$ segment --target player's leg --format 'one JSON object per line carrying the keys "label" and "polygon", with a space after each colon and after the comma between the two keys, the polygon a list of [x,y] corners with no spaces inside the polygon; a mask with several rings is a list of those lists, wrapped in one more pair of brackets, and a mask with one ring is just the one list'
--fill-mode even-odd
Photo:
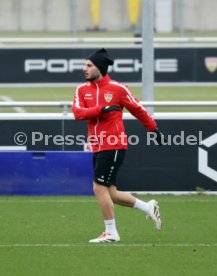
{"label": "player's leg", "polygon": [[93,189],[98,203],[102,212],[103,217],[105,220],[109,220],[114,219],[114,205],[109,192],[109,188],[100,184],[97,184],[94,180],[93,185]]}
{"label": "player's leg", "polygon": [[109,189],[110,194],[111,198],[115,204],[116,204],[129,207],[138,209],[142,211],[146,214],[146,216],[151,218],[154,222],[157,229],[160,230],[162,225],[158,203],[156,200],[151,200],[147,202],[141,200],[133,196],[129,193],[120,191],[117,190],[116,186],[112,185]]}
{"label": "player's leg", "polygon": [[95,195],[103,216],[104,220],[105,227],[105,231],[102,235],[95,239],[90,240],[89,243],[110,242],[115,242],[120,240],[118,232],[116,228],[114,212],[114,205],[109,192],[110,180],[110,173],[112,165],[113,167],[114,153],[116,151],[109,151],[105,152],[101,152],[94,155],[94,181],[93,186]]}
{"label": "player's leg", "polygon": [[109,187],[109,192],[113,202],[116,204],[128,207],[133,207],[135,205],[136,199],[136,198],[129,193],[125,192],[118,191],[115,185],[111,185],[111,187]]}

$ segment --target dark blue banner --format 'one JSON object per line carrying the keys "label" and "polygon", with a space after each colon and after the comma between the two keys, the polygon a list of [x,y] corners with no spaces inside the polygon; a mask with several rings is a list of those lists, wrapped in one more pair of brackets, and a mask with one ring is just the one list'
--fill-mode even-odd
{"label": "dark blue banner", "polygon": [[[96,50],[96,48],[78,47],[68,47],[62,48],[46,47],[24,48],[0,48],[0,72],[0,85],[7,84],[67,84],[80,83],[84,81],[82,69],[86,58],[90,53]],[[156,83],[191,83],[212,82],[217,83],[217,47],[189,47],[155,47],[154,71]],[[141,46],[123,47],[106,47],[115,61],[113,67],[109,69],[111,77],[121,82],[130,83],[140,83],[142,74],[142,53]]]}

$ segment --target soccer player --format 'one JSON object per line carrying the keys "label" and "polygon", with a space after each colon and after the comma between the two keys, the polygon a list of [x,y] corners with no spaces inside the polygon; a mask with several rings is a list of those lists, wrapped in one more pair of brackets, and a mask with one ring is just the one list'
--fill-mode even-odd
{"label": "soccer player", "polygon": [[141,210],[148,217],[152,219],[157,229],[161,229],[161,221],[158,203],[155,199],[145,202],[126,192],[119,191],[116,179],[118,171],[124,159],[127,148],[127,139],[124,128],[122,113],[124,107],[142,123],[147,130],[156,133],[156,141],[161,145],[162,134],[157,128],[156,122],[146,110],[131,93],[126,86],[116,81],[111,79],[107,73],[109,65],[113,65],[113,60],[104,48],[103,48],[90,55],[87,59],[83,69],[85,77],[87,82],[76,87],[72,110],[76,120],[88,120],[88,135],[93,154],[94,178],[93,185],[93,189],[104,219],[105,231],[98,237],[89,241],[91,243],[112,242],[116,242],[120,241],[120,236],[116,227],[114,211],[114,204],[116,204]]}

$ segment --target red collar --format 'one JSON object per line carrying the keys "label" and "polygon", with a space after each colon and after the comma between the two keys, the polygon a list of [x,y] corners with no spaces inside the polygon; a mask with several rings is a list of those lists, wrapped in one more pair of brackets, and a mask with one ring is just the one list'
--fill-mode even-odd
{"label": "red collar", "polygon": [[107,73],[104,77],[98,80],[91,82],[92,85],[96,85],[97,83],[98,86],[102,86],[108,83],[109,83],[110,79],[111,80],[108,74]]}

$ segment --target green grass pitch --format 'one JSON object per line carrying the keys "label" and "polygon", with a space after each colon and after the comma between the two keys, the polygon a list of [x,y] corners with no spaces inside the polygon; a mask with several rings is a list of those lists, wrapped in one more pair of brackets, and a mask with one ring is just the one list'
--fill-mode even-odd
{"label": "green grass pitch", "polygon": [[[120,243],[95,245],[89,244],[88,240],[97,236],[104,230],[102,218],[94,197],[15,197],[0,196],[1,211],[0,250],[0,275],[9,276],[57,276],[61,275],[68,276],[128,275],[167,276],[189,276],[216,275],[217,267],[216,261],[217,257],[217,222],[216,217],[217,201],[215,196],[202,195],[183,196],[163,195],[154,197],[159,201],[164,224],[161,232],[155,229],[151,220],[146,221],[144,213],[134,209],[116,206],[116,219],[121,239]],[[148,195],[139,197],[147,201],[152,197]]]}

